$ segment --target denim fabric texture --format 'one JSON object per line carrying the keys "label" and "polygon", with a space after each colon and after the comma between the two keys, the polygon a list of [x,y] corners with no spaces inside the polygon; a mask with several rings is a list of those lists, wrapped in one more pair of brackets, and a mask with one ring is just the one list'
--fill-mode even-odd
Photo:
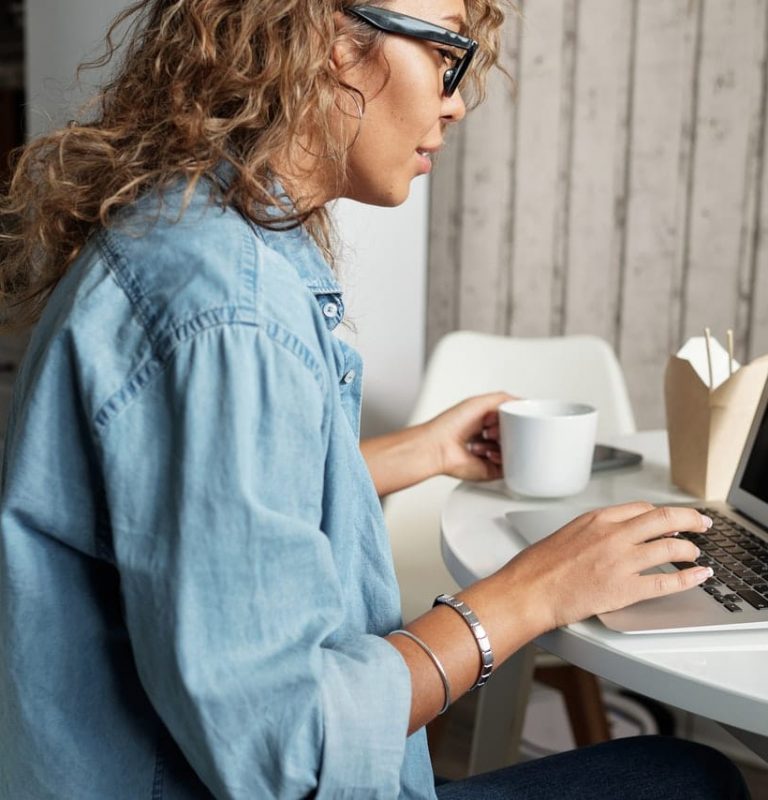
{"label": "denim fabric texture", "polygon": [[358,446],[362,370],[359,356],[332,333],[344,314],[339,287],[321,254],[301,229],[277,232],[254,228],[235,212],[211,203],[210,186],[201,184],[180,219],[181,188],[145,197],[92,239],[53,293],[34,335],[18,378],[4,455],[0,534],[0,798],[7,800],[185,800],[204,798],[431,798],[435,796],[424,732],[406,738],[410,706],[410,674],[397,651],[380,637],[400,625],[399,597],[380,505]]}

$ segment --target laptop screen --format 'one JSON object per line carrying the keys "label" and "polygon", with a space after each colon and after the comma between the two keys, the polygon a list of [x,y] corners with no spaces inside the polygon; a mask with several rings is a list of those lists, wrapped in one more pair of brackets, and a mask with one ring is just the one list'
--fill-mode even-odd
{"label": "laptop screen", "polygon": [[768,504],[768,405],[763,411],[762,416],[740,484],[740,488],[744,491],[755,496],[764,502]]}
{"label": "laptop screen", "polygon": [[727,498],[729,505],[768,530],[768,381],[766,381],[752,423],[732,485]]}

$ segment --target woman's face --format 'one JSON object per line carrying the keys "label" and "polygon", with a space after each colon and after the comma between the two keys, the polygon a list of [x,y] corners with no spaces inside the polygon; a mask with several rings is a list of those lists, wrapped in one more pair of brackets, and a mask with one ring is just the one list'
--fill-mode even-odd
{"label": "woman's face", "polygon": [[[445,126],[464,117],[466,110],[459,90],[447,98],[443,91],[443,74],[450,65],[440,44],[385,33],[379,53],[344,73],[344,80],[362,92],[366,102],[363,118],[358,122],[356,110],[351,111],[351,122],[357,135],[349,152],[349,180],[345,196],[361,202],[383,206],[396,206],[406,200],[412,178],[431,171],[431,157],[442,146]],[[457,32],[466,21],[465,0],[392,0],[386,8],[428,21]]]}

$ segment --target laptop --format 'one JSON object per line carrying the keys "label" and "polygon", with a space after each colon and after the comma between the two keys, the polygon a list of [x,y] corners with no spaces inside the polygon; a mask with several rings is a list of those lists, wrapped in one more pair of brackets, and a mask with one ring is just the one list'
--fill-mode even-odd
{"label": "laptop", "polygon": [[[699,509],[714,519],[713,528],[705,534],[680,533],[691,540],[703,551],[698,563],[714,567],[714,575],[702,585],[674,595],[639,602],[623,609],[597,615],[610,630],[626,633],[671,633],[756,628],[768,628],[768,382],[760,399],[726,502],[708,503]],[[537,542],[586,510],[583,506],[560,504],[543,510],[509,512],[506,516],[511,527],[529,544]],[[666,564],[654,571],[673,572],[690,564]]]}

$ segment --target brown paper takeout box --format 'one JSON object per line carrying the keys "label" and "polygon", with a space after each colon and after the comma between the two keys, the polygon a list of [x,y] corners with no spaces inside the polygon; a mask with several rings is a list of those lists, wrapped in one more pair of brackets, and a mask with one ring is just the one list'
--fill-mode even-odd
{"label": "brown paper takeout box", "polygon": [[684,491],[706,500],[722,500],[727,496],[764,386],[768,377],[768,355],[758,358],[735,371],[733,375],[712,390],[701,378],[688,360],[675,356],[669,358],[665,375],[665,396],[672,482]]}

